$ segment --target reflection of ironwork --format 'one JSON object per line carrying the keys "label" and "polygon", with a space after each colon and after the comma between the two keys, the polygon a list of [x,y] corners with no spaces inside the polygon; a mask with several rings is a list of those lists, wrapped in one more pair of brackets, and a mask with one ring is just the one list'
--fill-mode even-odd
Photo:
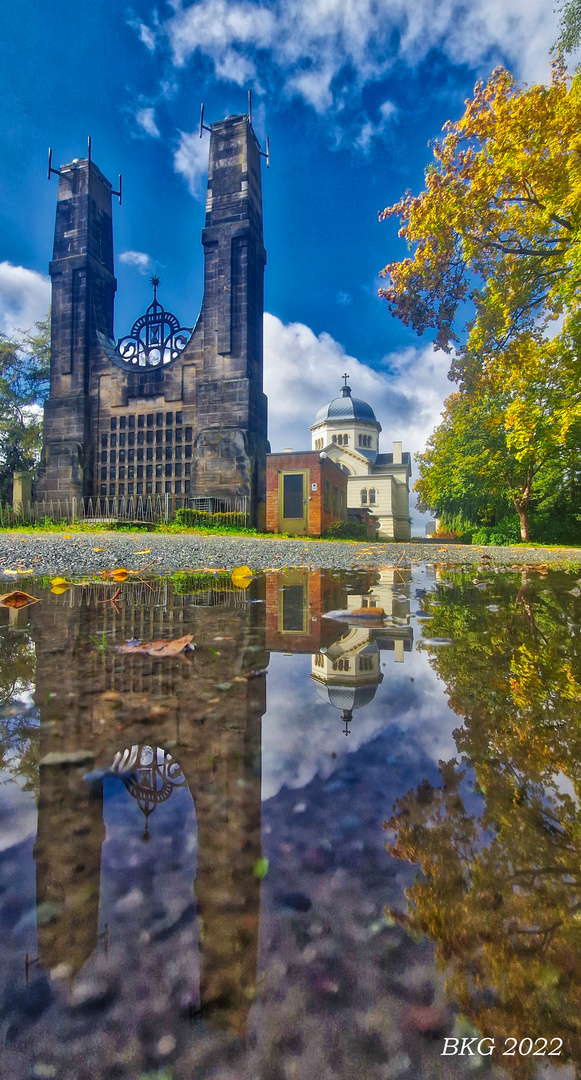
{"label": "reflection of ironwork", "polygon": [[185,779],[181,768],[171,755],[159,747],[155,749],[150,746],[133,745],[130,749],[126,749],[122,755],[119,751],[115,756],[112,766],[113,771],[119,772],[127,791],[137,802],[145,818],[144,841],[149,839],[148,818],[158,805],[166,801],[172,794],[176,786],[180,786]]}
{"label": "reflection of ironwork", "polygon": [[116,348],[117,353],[127,366],[149,367],[157,367],[170,363],[183,351],[191,334],[191,328],[183,328],[174,314],[167,312],[157,300],[157,289],[159,285],[159,278],[155,276],[150,279],[154,290],[153,301],[145,313],[136,320],[129,335],[120,339]]}

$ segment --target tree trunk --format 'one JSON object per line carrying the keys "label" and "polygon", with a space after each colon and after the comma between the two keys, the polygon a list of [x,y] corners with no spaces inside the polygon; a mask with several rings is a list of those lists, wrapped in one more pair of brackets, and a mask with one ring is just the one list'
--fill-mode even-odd
{"label": "tree trunk", "polygon": [[530,537],[529,524],[529,500],[528,495],[521,498],[514,498],[514,503],[519,517],[520,523],[521,540],[525,541],[529,541]]}

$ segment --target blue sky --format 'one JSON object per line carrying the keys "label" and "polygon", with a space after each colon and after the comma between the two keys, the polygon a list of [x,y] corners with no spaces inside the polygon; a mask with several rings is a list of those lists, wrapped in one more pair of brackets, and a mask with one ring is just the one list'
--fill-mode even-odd
{"label": "blue sky", "polygon": [[7,47],[0,71],[2,98],[2,218],[0,224],[0,330],[27,326],[48,307],[47,265],[51,254],[57,182],[45,180],[48,145],[53,146],[55,165],[86,155],[86,135],[92,135],[94,160],[113,182],[123,173],[124,201],[114,212],[117,293],[115,333],[122,337],[150,300],[149,276],[155,270],[161,278],[160,299],[188,326],[195,322],[202,296],[202,232],[208,139],[197,139],[200,102],[205,101],[207,123],[246,110],[246,90],[252,87],[254,125],[261,140],[270,135],[271,167],[263,172],[265,239],[268,256],[265,284],[265,388],[271,397],[270,435],[273,448],[310,446],[309,424],[317,407],[337,393],[342,371],[348,370],[355,393],[371,401],[383,426],[382,450],[398,437],[412,453],[421,448],[438,419],[443,397],[452,388],[446,379],[447,360],[389,316],[386,303],[377,298],[378,272],[386,262],[405,253],[394,222],[378,223],[377,212],[410,189],[419,191],[430,154],[427,140],[438,136],[446,119],[459,116],[477,78],[486,77],[497,63],[504,63],[529,83],[548,78],[548,49],[557,36],[558,17],[550,0],[243,0],[120,4],[110,0],[47,0],[43,6],[32,0],[4,4],[1,15]]}

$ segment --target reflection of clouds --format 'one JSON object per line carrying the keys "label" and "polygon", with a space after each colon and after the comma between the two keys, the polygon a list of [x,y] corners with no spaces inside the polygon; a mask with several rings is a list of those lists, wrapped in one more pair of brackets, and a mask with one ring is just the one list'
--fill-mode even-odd
{"label": "reflection of clouds", "polygon": [[394,727],[394,752],[411,763],[427,756],[435,762],[458,755],[452,732],[462,721],[448,706],[444,685],[429,666],[426,654],[408,653],[403,664],[395,664],[392,652],[381,652],[381,660],[384,679],[371,703],[354,714],[349,737],[344,736],[340,712],[318,700],[311,675],[311,657],[307,655],[284,656],[271,653],[267,686],[267,711],[263,720],[262,755],[262,799],[266,800],[276,795],[283,785],[296,789],[306,786],[318,773],[325,780],[341,765],[346,757],[390,727]]}
{"label": "reflection of clouds", "polygon": [[26,782],[26,778],[14,776],[4,770],[0,770],[0,785],[2,789],[2,798],[0,806],[0,853],[5,851],[30,837],[35,837],[37,829],[37,810],[35,793],[30,791],[24,791],[23,786]]}

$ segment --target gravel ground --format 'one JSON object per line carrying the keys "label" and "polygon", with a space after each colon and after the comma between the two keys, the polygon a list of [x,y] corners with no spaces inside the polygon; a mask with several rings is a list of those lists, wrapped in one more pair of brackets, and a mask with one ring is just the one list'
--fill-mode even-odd
{"label": "gravel ground", "polygon": [[153,574],[170,574],[179,570],[210,569],[230,570],[239,565],[249,565],[253,570],[296,566],[331,569],[380,568],[400,562],[408,565],[431,564],[468,565],[481,563],[483,556],[489,557],[491,565],[505,566],[546,564],[555,567],[581,566],[581,549],[565,548],[491,547],[413,542],[407,543],[362,543],[313,541],[299,538],[295,539],[218,536],[203,536],[192,534],[117,533],[109,532],[54,534],[48,533],[0,533],[0,571],[17,567],[34,569],[35,574],[63,574],[74,575],[99,573],[105,568],[125,567],[132,569],[151,561],[149,572]]}

